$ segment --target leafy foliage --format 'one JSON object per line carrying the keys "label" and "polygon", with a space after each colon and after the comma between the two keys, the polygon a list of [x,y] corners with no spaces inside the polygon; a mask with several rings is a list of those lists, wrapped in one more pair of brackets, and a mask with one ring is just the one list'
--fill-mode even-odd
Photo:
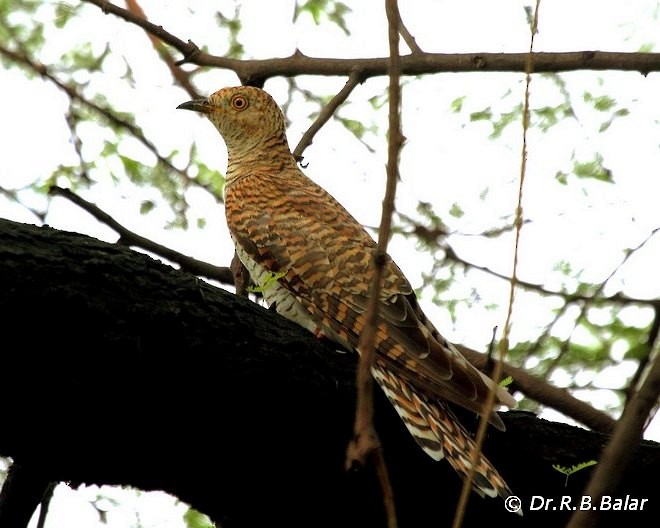
{"label": "leafy foliage", "polygon": [[294,13],[294,21],[297,20],[302,13],[306,13],[310,14],[317,26],[322,22],[323,18],[327,18],[331,22],[337,25],[346,35],[351,35],[347,25],[345,17],[351,10],[345,3],[335,0],[308,0],[302,4],[297,3]]}
{"label": "leafy foliage", "polygon": [[586,468],[597,464],[597,461],[593,460],[590,460],[585,462],[580,463],[569,468],[558,464],[553,464],[552,467],[557,471],[565,475],[566,479],[565,485],[567,485],[569,477],[573,474]]}
{"label": "leafy foliage", "polygon": [[201,513],[193,508],[189,508],[184,515],[183,519],[187,527],[188,528],[215,528],[215,524],[209,519],[207,515]]}
{"label": "leafy foliage", "polygon": [[243,57],[244,52],[244,45],[240,42],[239,37],[242,26],[240,18],[240,11],[238,7],[232,17],[228,17],[218,11],[216,15],[219,27],[227,30],[229,38],[228,37],[229,47],[226,53],[226,57],[237,58]]}
{"label": "leafy foliage", "polygon": [[[614,183],[611,171],[603,165],[603,155],[596,153],[593,159],[588,161],[583,161],[573,160],[573,168],[571,173],[580,179],[591,179],[602,182],[610,183]],[[569,174],[561,171],[558,171],[555,176],[556,180],[564,186],[568,183]]]}
{"label": "leafy foliage", "polygon": [[[190,130],[176,130],[175,101],[185,100],[186,81],[203,92],[227,79],[215,69],[183,66],[169,67],[182,58],[161,42],[157,47],[134,25],[126,33],[118,33],[126,24],[83,2],[70,3],[41,0],[0,0],[0,60],[3,67],[48,86],[57,95],[26,109],[26,113],[60,107],[60,127],[53,135],[64,135],[68,146],[51,166],[34,174],[31,182],[0,186],[1,197],[25,205],[39,220],[48,219],[49,188],[55,184],[77,191],[94,191],[98,188],[132,189],[137,194],[131,205],[150,221],[165,209],[167,227],[204,228],[207,216],[191,214],[192,195],[221,203],[226,179],[206,151],[198,150]],[[610,207],[627,176],[605,145],[636,110],[637,99],[624,97],[607,74],[584,81],[572,74],[543,73],[533,75],[528,153],[533,191],[525,190],[525,227],[522,244],[529,248],[521,262],[530,266],[519,276],[518,300],[525,330],[513,340],[507,360],[569,389],[582,391],[613,390],[618,402],[629,380],[623,375],[619,385],[603,385],[598,373],[626,362],[641,366],[651,356],[657,301],[626,296],[627,281],[616,276],[628,264],[611,258],[608,270],[596,254],[586,266],[579,256],[599,234],[597,221],[578,247],[570,247],[557,231],[538,229],[544,222],[557,227],[571,211],[576,211],[575,230],[583,223],[588,210]],[[420,270],[412,279],[422,300],[434,302],[456,327],[469,307],[472,331],[491,326],[488,317],[501,311],[510,268],[509,257],[514,226],[511,199],[516,196],[522,119],[522,85],[518,75],[475,89],[471,73],[457,86],[444,73],[432,97],[404,97],[403,111],[418,106],[417,120],[433,113],[432,127],[420,133],[416,119],[403,121],[410,148],[430,137],[436,141],[417,153],[417,171],[425,173],[412,204],[401,203],[396,234],[416,250],[413,260]],[[355,173],[368,173],[363,160],[382,155],[388,99],[385,84],[368,81],[331,116],[334,122],[342,125],[354,143],[366,147],[341,151],[355,161]],[[202,49],[219,42],[223,58],[242,58],[249,47],[240,2],[232,12],[207,11],[188,35],[166,27],[181,38],[196,41]],[[351,36],[358,29],[348,3],[335,0],[298,0],[289,32],[306,18],[318,26],[331,27],[335,35]],[[336,83],[313,85],[305,77],[287,79],[291,120],[314,119],[337,92]],[[444,158],[451,157],[464,132],[472,141],[454,173],[439,184],[441,192],[431,191],[445,174]],[[658,259],[636,248],[631,239],[607,241],[620,254],[634,254],[648,265]],[[199,513],[189,509],[184,520],[190,528],[209,526]],[[631,220],[621,220],[618,229],[633,231],[640,211],[631,207]],[[91,14],[98,17],[90,26],[95,29],[88,41],[78,30]],[[579,129],[585,140],[579,147],[563,140],[572,129]],[[535,269],[537,254],[550,253],[544,268]],[[427,76],[412,78],[410,89],[434,80]],[[162,131],[174,129],[179,141],[163,140]],[[496,163],[503,156],[514,160],[505,170]],[[525,319],[528,306],[540,315],[532,321]],[[655,42],[639,44],[640,51],[651,51]],[[203,6],[185,6],[191,17]],[[521,408],[533,408],[536,403],[523,400]],[[578,469],[558,467],[565,475]],[[547,145],[561,145],[554,151],[543,150]],[[590,271],[594,264],[602,264],[597,273]],[[652,174],[656,167],[644,166]]]}

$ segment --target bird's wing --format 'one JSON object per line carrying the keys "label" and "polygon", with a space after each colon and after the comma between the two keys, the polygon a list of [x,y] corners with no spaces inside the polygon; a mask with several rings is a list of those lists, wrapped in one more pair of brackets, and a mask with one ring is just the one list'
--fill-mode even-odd
{"label": "bird's wing", "polygon": [[[235,181],[226,189],[227,218],[230,230],[235,241],[250,258],[273,275],[311,315],[352,347],[356,349],[364,324],[370,284],[372,256],[377,245],[364,229],[332,196],[301,173],[284,181],[281,175],[252,174]],[[376,338],[376,349],[390,369],[430,394],[447,399],[480,414],[492,382],[467,362],[459,352],[438,333],[419,307],[410,284],[396,264],[389,260],[386,265],[384,282],[380,295],[380,318]],[[497,393],[501,403],[510,405],[516,401],[501,388]],[[493,413],[490,419],[498,427],[502,426],[501,420]]]}

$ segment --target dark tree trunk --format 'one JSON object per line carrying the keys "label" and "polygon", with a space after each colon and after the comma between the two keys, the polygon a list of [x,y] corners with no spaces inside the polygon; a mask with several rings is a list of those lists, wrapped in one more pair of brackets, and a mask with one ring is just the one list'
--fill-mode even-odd
{"label": "dark tree trunk", "polygon": [[[0,454],[14,458],[30,485],[24,485],[17,470],[13,486],[5,486],[0,509],[0,527],[8,528],[12,505],[38,501],[38,488],[49,481],[130,485],[146,490],[161,489],[173,494],[211,516],[225,528],[258,526],[317,527],[384,526],[379,487],[370,468],[349,475],[343,471],[344,452],[352,430],[356,358],[315,337],[271,312],[134,251],[80,235],[0,220],[0,322],[3,332],[1,359],[3,397],[0,418]],[[589,468],[566,478],[551,467],[555,464],[569,466],[597,458],[607,436],[536,418],[526,412],[503,413],[508,432],[490,431],[485,450],[524,505],[524,518],[506,512],[500,499],[482,499],[473,493],[464,526],[563,526],[570,512],[559,508],[562,496],[571,496],[576,507],[590,472]],[[435,463],[417,448],[393,410],[379,393],[377,399],[377,424],[392,479],[400,527],[450,526],[461,483],[446,462]],[[638,449],[614,499],[648,499],[642,511],[602,512],[600,525],[658,526],[660,491],[655,483],[660,472],[660,446],[646,441]],[[548,511],[529,511],[533,495],[554,499]]]}

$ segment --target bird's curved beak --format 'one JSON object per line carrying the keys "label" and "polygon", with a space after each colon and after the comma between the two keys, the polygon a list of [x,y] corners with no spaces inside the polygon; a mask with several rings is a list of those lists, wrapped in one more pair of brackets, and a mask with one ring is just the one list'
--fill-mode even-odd
{"label": "bird's curved beak", "polygon": [[207,99],[196,99],[189,101],[185,102],[176,107],[178,109],[182,109],[194,111],[199,112],[205,114],[210,114],[212,107]]}

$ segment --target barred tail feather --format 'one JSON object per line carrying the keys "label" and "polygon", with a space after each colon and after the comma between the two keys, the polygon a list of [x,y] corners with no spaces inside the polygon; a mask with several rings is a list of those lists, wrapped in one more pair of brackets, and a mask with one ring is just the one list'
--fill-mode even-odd
{"label": "barred tail feather", "polygon": [[[445,458],[453,468],[463,479],[467,477],[471,464],[471,458],[475,445],[473,440],[444,402],[429,401],[424,395],[417,392],[414,387],[377,363],[372,369],[372,374],[395,408],[413,437],[423,450],[436,461]],[[512,494],[510,489],[494,467],[484,456],[480,455],[473,479],[473,488],[480,496],[499,497],[505,499]]]}

